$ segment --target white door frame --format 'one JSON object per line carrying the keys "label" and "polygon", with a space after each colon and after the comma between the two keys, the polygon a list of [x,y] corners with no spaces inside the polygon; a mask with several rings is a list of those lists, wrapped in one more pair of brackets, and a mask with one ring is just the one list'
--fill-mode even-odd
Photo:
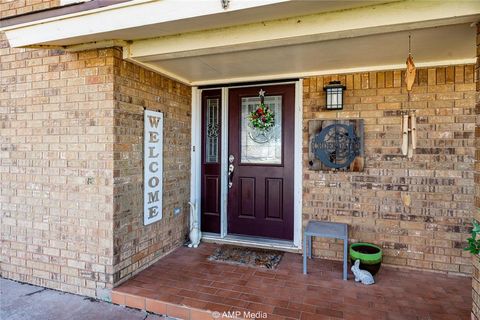
{"label": "white door frame", "polygon": [[[222,92],[222,114],[221,119],[222,123],[221,140],[221,223],[220,234],[202,233],[202,239],[223,242],[273,247],[288,249],[301,249],[302,243],[302,205],[303,197],[302,188],[303,182],[302,169],[303,103],[303,82],[302,79],[294,81],[275,83],[265,83],[260,85],[290,84],[294,82],[295,86],[294,153],[294,235],[293,242],[248,238],[243,239],[235,236],[229,236],[227,228],[227,212],[228,178],[227,166],[228,156],[228,125],[228,87],[218,87]],[[202,145],[201,141],[202,101],[201,96],[202,90],[197,87],[192,87],[191,146],[191,176],[190,201],[195,209],[194,213],[200,224],[201,218],[201,151]],[[240,85],[236,87],[249,87]],[[192,221],[190,221],[190,229],[192,226]],[[260,86],[257,84],[250,86]]]}

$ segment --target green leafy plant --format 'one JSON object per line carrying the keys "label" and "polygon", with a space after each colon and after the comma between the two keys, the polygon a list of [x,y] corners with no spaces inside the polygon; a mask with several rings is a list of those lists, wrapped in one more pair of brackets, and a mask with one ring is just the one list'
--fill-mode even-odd
{"label": "green leafy plant", "polygon": [[473,227],[471,231],[471,237],[466,240],[468,244],[466,248],[463,249],[473,254],[477,255],[480,251],[480,239],[477,239],[477,234],[480,233],[480,225],[477,221],[473,220],[472,225],[473,223]]}
{"label": "green leafy plant", "polygon": [[275,125],[275,116],[271,109],[262,102],[257,109],[249,114],[248,119],[252,127],[265,131],[271,128]]}

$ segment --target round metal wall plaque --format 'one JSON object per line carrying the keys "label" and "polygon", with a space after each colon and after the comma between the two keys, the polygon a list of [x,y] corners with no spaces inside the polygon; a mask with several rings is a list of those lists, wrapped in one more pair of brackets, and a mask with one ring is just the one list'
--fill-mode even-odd
{"label": "round metal wall plaque", "polygon": [[350,166],[350,165],[360,153],[361,145],[360,140],[355,133],[354,126],[343,124],[337,124],[327,126],[314,136],[311,147],[315,157],[322,162],[325,166],[336,169],[346,168]]}

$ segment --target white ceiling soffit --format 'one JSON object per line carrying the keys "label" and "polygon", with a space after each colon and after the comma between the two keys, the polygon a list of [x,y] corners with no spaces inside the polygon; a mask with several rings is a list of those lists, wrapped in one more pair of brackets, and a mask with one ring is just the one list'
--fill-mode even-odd
{"label": "white ceiling soffit", "polygon": [[114,40],[136,40],[208,29],[219,28],[302,15],[314,13],[348,9],[382,3],[392,2],[397,0],[324,0],[311,1],[303,0],[231,0],[227,10],[223,9],[220,0],[133,0],[128,2],[96,9],[3,28],[12,47],[47,45],[63,46],[76,45],[88,42]]}
{"label": "white ceiling soffit", "polygon": [[475,62],[476,30],[470,25],[480,19],[480,1],[404,1],[380,5],[311,15],[199,32],[195,32],[136,41],[126,46],[124,53],[125,58],[184,82],[192,84],[206,84],[247,81],[292,77],[312,74],[341,73],[363,69],[375,70],[397,68],[403,68],[407,52],[408,34],[412,33],[415,59],[418,66]]}
{"label": "white ceiling soffit", "polygon": [[358,71],[394,69],[405,68],[405,61],[408,54],[408,35],[412,34],[412,52],[417,67],[425,66],[466,63],[471,63],[475,61],[476,49],[475,42],[476,30],[468,24],[456,25],[390,33],[286,46],[198,56],[164,60],[152,60],[142,64],[152,69],[190,84],[199,85],[299,77],[303,76],[354,72]]}

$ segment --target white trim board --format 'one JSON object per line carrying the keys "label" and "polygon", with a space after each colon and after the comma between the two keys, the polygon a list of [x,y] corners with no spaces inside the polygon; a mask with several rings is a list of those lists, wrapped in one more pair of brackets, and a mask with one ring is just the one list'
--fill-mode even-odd
{"label": "white trim board", "polygon": [[[269,5],[273,5],[291,1],[292,0],[265,0],[231,1],[227,10],[223,9],[220,0],[189,1],[187,5],[182,5],[179,10],[179,0],[132,0],[99,8],[28,22],[0,28],[0,31],[5,31],[12,47],[25,46],[53,42],[63,45],[84,43],[86,38],[98,41],[112,39],[112,35],[118,35],[118,31],[158,26],[187,21],[204,17],[221,15],[227,13],[231,15],[250,9],[255,10]],[[141,37],[141,33],[134,38],[150,38],[148,37]],[[179,32],[171,31],[170,34]]]}
{"label": "white trim board", "polygon": [[[295,135],[294,158],[294,237],[292,242],[253,237],[241,237],[229,235],[227,228],[228,224],[227,222],[228,175],[227,171],[228,155],[228,88],[222,87],[216,88],[222,90],[222,135],[221,186],[221,234],[215,234],[208,233],[202,235],[202,238],[219,241],[220,240],[225,243],[248,244],[254,244],[258,247],[271,247],[290,251],[300,250],[302,243],[302,203],[303,199],[302,188],[302,138],[303,116],[303,106],[302,102],[303,94],[303,89],[302,80],[294,81],[271,83],[266,82],[262,84],[249,85],[243,86],[239,85],[238,87],[247,87],[263,85],[295,84],[295,114],[294,135]],[[195,204],[197,209],[196,213],[199,221],[201,221],[201,137],[201,107],[202,100],[201,98],[202,90],[196,87],[192,87],[192,121],[191,180],[191,192],[190,201]],[[206,90],[213,90],[214,88],[205,89]]]}
{"label": "white trim board", "polygon": [[[191,164],[190,187],[190,202],[196,210],[192,213],[197,216],[198,225],[201,228],[201,176],[201,135],[193,134],[199,131],[201,132],[201,91],[196,87],[192,87],[191,132]],[[189,224],[190,222],[189,230],[191,230],[193,226],[193,222],[191,218]],[[200,108],[198,108],[199,104]]]}
{"label": "white trim board", "polygon": [[[221,117],[222,124],[221,129],[221,225],[220,229],[222,238],[227,236],[228,230],[228,186],[228,130],[228,110],[229,112],[228,103],[228,98],[229,88],[222,87],[221,92],[222,96]],[[199,135],[201,137],[201,131]]]}
{"label": "white trim board", "polygon": [[294,245],[301,249],[302,243],[302,227],[303,223],[302,218],[303,194],[303,171],[302,164],[303,154],[302,150],[303,144],[303,80],[295,81],[295,104],[294,143]]}
{"label": "white trim board", "polygon": [[287,241],[264,238],[244,236],[232,235],[228,235],[224,237],[221,237],[217,234],[207,233],[202,236],[202,241],[221,244],[232,244],[242,246],[260,248],[268,249],[272,248],[295,253],[301,253],[301,248],[294,245],[291,241]]}

